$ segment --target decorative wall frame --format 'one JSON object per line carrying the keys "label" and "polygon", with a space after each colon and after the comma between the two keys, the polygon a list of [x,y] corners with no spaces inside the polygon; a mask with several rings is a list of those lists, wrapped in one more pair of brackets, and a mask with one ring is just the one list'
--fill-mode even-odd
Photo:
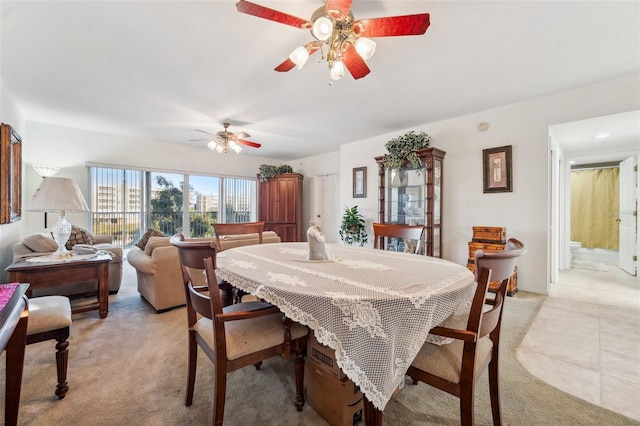
{"label": "decorative wall frame", "polygon": [[366,177],[367,167],[361,167],[357,168],[353,168],[353,198],[366,198],[366,186],[367,188]]}
{"label": "decorative wall frame", "polygon": [[21,192],[22,184],[21,180],[22,160],[21,150],[22,146],[22,140],[15,130],[9,125],[2,123],[0,126],[0,224],[5,224],[15,222],[21,219],[22,208],[21,201]]}
{"label": "decorative wall frame", "polygon": [[512,145],[486,149],[483,150],[483,193],[508,192],[513,192],[512,177]]}

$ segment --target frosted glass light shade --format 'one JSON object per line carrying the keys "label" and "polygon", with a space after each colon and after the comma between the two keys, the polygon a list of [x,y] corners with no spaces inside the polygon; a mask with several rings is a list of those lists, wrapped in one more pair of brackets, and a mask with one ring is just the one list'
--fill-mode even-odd
{"label": "frosted glass light shade", "polygon": [[376,44],[374,41],[365,37],[361,37],[356,41],[355,46],[356,50],[361,57],[365,60],[367,60],[371,58],[375,52]]}
{"label": "frosted glass light shade", "polygon": [[305,46],[299,46],[289,55],[289,59],[295,64],[298,69],[300,69],[304,66],[307,61],[309,57],[309,52]]}
{"label": "frosted glass light shade", "polygon": [[314,22],[312,29],[312,33],[314,37],[321,41],[326,41],[331,35],[333,31],[333,24],[331,20],[326,17],[322,16],[322,17],[317,18]]}
{"label": "frosted glass light shade", "polygon": [[330,78],[333,80],[338,80],[344,77],[345,73],[345,69],[344,64],[340,61],[336,61],[330,70]]}
{"label": "frosted glass light shade", "polygon": [[52,166],[43,165],[39,165],[33,164],[35,165],[31,165],[38,175],[44,178],[47,177],[51,177],[57,174],[60,170],[60,168]]}

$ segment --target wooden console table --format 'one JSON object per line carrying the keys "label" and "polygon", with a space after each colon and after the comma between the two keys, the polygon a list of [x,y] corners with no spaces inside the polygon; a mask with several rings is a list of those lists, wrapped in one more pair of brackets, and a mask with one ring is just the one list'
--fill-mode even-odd
{"label": "wooden console table", "polygon": [[112,259],[110,255],[105,253],[88,258],[64,260],[53,259],[46,261],[41,258],[36,261],[30,261],[26,259],[18,260],[6,268],[11,281],[29,283],[30,285],[27,295],[32,295],[32,290],[66,285],[96,282],[98,286],[98,302],[92,305],[84,306],[71,311],[75,313],[98,309],[100,318],[106,318],[108,314],[108,264]]}
{"label": "wooden console table", "polygon": [[0,351],[6,348],[5,421],[6,426],[17,424],[26,341],[28,314],[28,302],[25,296],[29,284],[19,284],[0,284]]}

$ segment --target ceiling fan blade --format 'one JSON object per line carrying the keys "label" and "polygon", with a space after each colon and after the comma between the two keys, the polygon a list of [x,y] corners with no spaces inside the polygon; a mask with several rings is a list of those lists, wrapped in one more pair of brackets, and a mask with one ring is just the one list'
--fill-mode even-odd
{"label": "ceiling fan blade", "polygon": [[258,143],[249,141],[241,139],[235,139],[235,142],[251,147],[256,148],[260,148],[262,144]]}
{"label": "ceiling fan blade", "polygon": [[209,135],[216,136],[216,134],[201,130],[197,129],[193,129],[196,131],[204,133]]}
{"label": "ceiling fan blade", "polygon": [[188,141],[193,142],[198,142],[205,141],[209,141],[213,140],[210,138],[206,138],[208,139],[192,139]]}
{"label": "ceiling fan blade", "polygon": [[310,24],[308,20],[300,18],[272,9],[244,0],[240,0],[236,5],[238,11],[247,14],[288,25],[299,28],[303,28]]}
{"label": "ceiling fan blade", "polygon": [[[280,72],[287,72],[294,68],[295,64],[288,58],[273,70]],[[309,52],[309,57],[318,50],[322,42],[315,41],[306,44],[305,46]]]}
{"label": "ceiling fan blade", "polygon": [[357,52],[353,44],[348,43],[345,48],[342,59],[343,63],[355,80],[363,77],[367,75],[370,71],[364,60]]}
{"label": "ceiling fan blade", "polygon": [[250,135],[244,132],[237,132],[239,133],[234,133],[230,135],[232,138],[236,139],[241,138],[245,138],[250,137]]}
{"label": "ceiling fan blade", "polygon": [[339,10],[343,15],[347,16],[349,13],[352,2],[352,0],[328,0],[327,3],[326,9],[327,11],[332,10]]}
{"label": "ceiling fan blade", "polygon": [[429,13],[399,16],[378,18],[367,19],[356,21],[363,25],[365,29],[361,35],[367,37],[382,37],[395,36],[420,35],[425,33],[430,24]]}
{"label": "ceiling fan blade", "polygon": [[282,72],[287,72],[294,68],[296,66],[295,65],[291,60],[287,58],[287,59],[275,68],[274,69],[275,71]]}

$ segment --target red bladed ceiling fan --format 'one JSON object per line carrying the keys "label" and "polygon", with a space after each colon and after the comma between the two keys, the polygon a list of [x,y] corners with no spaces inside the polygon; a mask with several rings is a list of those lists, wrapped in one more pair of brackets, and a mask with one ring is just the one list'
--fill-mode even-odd
{"label": "red bladed ceiling fan", "polygon": [[194,130],[216,137],[212,141],[211,138],[201,139],[193,139],[189,141],[204,141],[209,140],[208,147],[209,149],[214,150],[219,153],[227,153],[231,151],[238,153],[243,149],[239,145],[243,145],[255,148],[260,148],[261,144],[243,139],[251,136],[245,132],[235,133],[228,132],[229,123],[223,123],[224,130],[220,131],[215,134],[206,131],[195,129]]}
{"label": "red bladed ceiling fan", "polygon": [[237,4],[237,11],[310,31],[315,40],[295,49],[287,59],[274,69],[280,72],[286,72],[295,67],[302,68],[310,55],[320,49],[322,58],[328,62],[332,81],[344,77],[346,67],[355,80],[361,78],[371,72],[364,60],[371,58],[375,50],[375,42],[369,38],[395,36],[420,35],[425,33],[430,23],[428,13],[357,20],[350,11],[352,0],[327,0],[326,5],[317,9],[308,20],[300,18],[244,0],[240,0]]}

